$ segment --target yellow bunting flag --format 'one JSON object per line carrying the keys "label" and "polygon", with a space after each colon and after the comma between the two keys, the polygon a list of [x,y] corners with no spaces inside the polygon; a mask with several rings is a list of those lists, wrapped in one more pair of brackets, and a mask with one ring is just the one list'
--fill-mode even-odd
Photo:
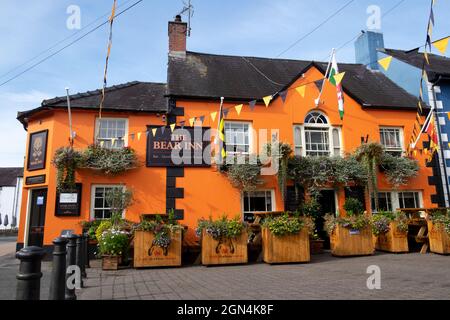
{"label": "yellow bunting flag", "polygon": [[263,97],[263,100],[266,106],[267,107],[268,107],[270,103],[273,98],[273,97],[274,96],[271,95]]}
{"label": "yellow bunting flag", "polygon": [[152,134],[154,138],[156,136],[157,128],[152,128]]}
{"label": "yellow bunting flag", "polygon": [[104,143],[104,142],[102,139],[100,142],[100,147],[103,147]]}
{"label": "yellow bunting flag", "polygon": [[192,127],[194,125],[195,121],[195,116],[194,118],[190,118],[189,121],[190,126]]}
{"label": "yellow bunting flag", "polygon": [[445,54],[447,49],[450,38],[450,37],[449,37],[433,42],[433,44],[440,53]]}
{"label": "yellow bunting flag", "polygon": [[141,136],[142,133],[140,132],[138,132],[137,135],[138,142],[140,140]]}
{"label": "yellow bunting flag", "polygon": [[240,113],[243,107],[243,104],[239,104],[241,105],[237,105],[236,104],[235,109],[238,115],[240,115]]}
{"label": "yellow bunting flag", "polygon": [[304,98],[305,96],[306,89],[306,85],[302,85],[302,86],[297,87],[295,90]]}
{"label": "yellow bunting flag", "polygon": [[450,120],[450,112],[447,112],[448,119]]}
{"label": "yellow bunting flag", "polygon": [[387,71],[389,68],[392,61],[392,56],[388,56],[388,57],[383,58],[379,60],[378,61],[379,64]]}
{"label": "yellow bunting flag", "polygon": [[212,121],[214,122],[216,118],[217,114],[217,112],[214,112],[210,114]]}
{"label": "yellow bunting flag", "polygon": [[424,56],[426,61],[429,66],[430,64],[429,57],[427,52],[425,50],[424,52]]}
{"label": "yellow bunting flag", "polygon": [[174,123],[170,125],[170,128],[172,132],[174,131],[176,124]]}
{"label": "yellow bunting flag", "polygon": [[340,84],[342,81],[345,75],[345,72],[340,72],[342,73],[335,74],[333,77],[335,81],[336,85],[336,86]]}
{"label": "yellow bunting flag", "polygon": [[116,143],[117,138],[112,138],[111,141],[111,147],[114,147],[115,141]]}
{"label": "yellow bunting flag", "polygon": [[418,102],[418,106],[421,113],[422,113],[422,105],[420,99]]}

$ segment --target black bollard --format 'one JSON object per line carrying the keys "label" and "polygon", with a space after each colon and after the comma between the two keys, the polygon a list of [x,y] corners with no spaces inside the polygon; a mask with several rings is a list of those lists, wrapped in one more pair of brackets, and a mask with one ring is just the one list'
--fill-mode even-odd
{"label": "black bollard", "polygon": [[67,238],[60,237],[53,240],[54,245],[53,258],[53,262],[51,278],[49,300],[65,300],[66,274],[66,253],[67,255],[66,247],[68,242]]}
{"label": "black bollard", "polygon": [[88,268],[90,268],[89,248],[89,233],[85,232],[87,233],[84,233],[84,242],[85,256],[84,254],[85,260],[85,269]]}
{"label": "black bollard", "polygon": [[82,238],[82,264],[81,269],[82,277],[85,278],[87,277],[86,269],[87,259],[88,259],[87,254],[87,236],[86,232],[81,234]]}
{"label": "black bollard", "polygon": [[83,236],[81,235],[79,235],[76,241],[76,265],[80,268],[81,276],[81,284],[80,282],[81,287],[84,287],[83,282],[83,277],[82,275],[84,266],[83,243]]}
{"label": "black bollard", "polygon": [[16,276],[17,280],[16,296],[16,300],[40,300],[40,280],[42,276],[41,267],[41,261],[46,252],[41,247],[31,246],[22,249],[16,253],[16,258],[20,260],[19,272]]}
{"label": "black bollard", "polygon": [[[78,235],[72,234],[68,237],[67,251],[66,262],[66,268],[70,266],[76,265],[76,251]],[[67,286],[67,280],[71,275],[66,273],[65,298],[65,300],[76,300],[77,298],[75,292],[75,288],[70,290]]]}

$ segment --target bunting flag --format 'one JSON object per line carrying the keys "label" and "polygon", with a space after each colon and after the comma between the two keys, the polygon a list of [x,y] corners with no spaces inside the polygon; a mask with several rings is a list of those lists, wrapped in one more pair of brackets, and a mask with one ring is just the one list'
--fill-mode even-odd
{"label": "bunting flag", "polygon": [[132,133],[130,135],[132,141],[134,141],[135,135],[136,134]]}
{"label": "bunting flag", "polygon": [[212,120],[212,122],[216,122],[215,121],[217,114],[217,110],[216,112],[212,112],[210,115]]}
{"label": "bunting flag", "polygon": [[281,97],[283,103],[287,102],[286,101],[288,91],[286,90],[279,92],[279,96]]}
{"label": "bunting flag", "polygon": [[219,110],[218,131],[218,135],[216,138],[216,142],[218,146],[217,161],[219,165],[223,164],[226,158],[227,153],[226,155],[225,126],[224,114],[223,105],[223,98],[221,98],[221,101]]}
{"label": "bunting flag", "polygon": [[118,138],[112,138],[111,141],[111,147],[113,148],[117,139]]}
{"label": "bunting flag", "polygon": [[428,135],[430,139],[430,150],[431,152],[430,159],[432,159],[434,152],[438,151],[439,147],[438,136],[436,130],[434,115],[432,115],[430,121],[429,119],[428,125],[425,131]]}
{"label": "bunting flag", "polygon": [[152,134],[154,138],[156,136],[157,128],[152,128]]}
{"label": "bunting flag", "polygon": [[238,115],[240,115],[240,113],[243,107],[243,104],[239,104],[241,105],[237,105],[234,107]]}
{"label": "bunting flag", "polygon": [[263,97],[263,100],[266,106],[266,108],[268,107],[270,103],[273,98],[273,97],[274,96],[271,95]]}
{"label": "bunting flag", "polygon": [[324,80],[325,79],[319,79],[321,80],[314,81],[314,83],[319,91],[321,91],[323,86]]}
{"label": "bunting flag", "polygon": [[103,147],[104,143],[104,142],[102,139],[100,142],[100,147]]}
{"label": "bunting flag", "polygon": [[428,53],[425,51],[424,50],[424,55],[425,61],[426,61],[429,66],[430,64],[430,62]]}
{"label": "bunting flag", "polygon": [[300,94],[300,95],[303,99],[305,97],[306,89],[306,85],[301,85],[303,86],[300,86],[294,89]]}
{"label": "bunting flag", "polygon": [[229,109],[223,109],[223,116],[225,119],[228,115],[229,111]]}
{"label": "bunting flag", "polygon": [[447,112],[447,116],[450,121],[450,112]]}
{"label": "bunting flag", "polygon": [[343,77],[344,77],[345,73],[339,73],[335,52],[333,50],[333,53],[331,63],[331,68],[329,76],[329,82],[336,86],[337,95],[338,101],[338,108],[341,121],[342,120],[344,116],[344,96],[341,82]]}
{"label": "bunting flag", "polygon": [[418,107],[421,114],[422,114],[423,109],[422,106],[421,100],[419,100],[418,103]]}
{"label": "bunting flag", "polygon": [[198,119],[200,120],[200,125],[204,125],[203,124],[205,117],[203,114],[202,117],[201,115]]}
{"label": "bunting flag", "polygon": [[196,120],[196,118],[194,117],[189,119],[189,123],[191,127],[195,125],[194,124]]}
{"label": "bunting flag", "polygon": [[440,53],[445,54],[447,49],[450,38],[450,37],[449,37],[433,42],[434,47],[440,52]]}
{"label": "bunting flag", "polygon": [[99,117],[101,120],[102,114],[102,110],[105,99],[105,91],[107,84],[107,78],[108,64],[111,50],[112,42],[112,36],[113,24],[114,20],[117,1],[118,0],[114,0],[110,17],[109,18],[109,34],[107,50],[104,73],[103,81],[103,85],[101,93],[101,99],[99,107]]}
{"label": "bunting flag", "polygon": [[[165,126],[161,126],[160,128],[161,130],[161,134],[164,134],[166,127]],[[147,133],[148,135],[148,132]]]}
{"label": "bunting flag", "polygon": [[176,124],[177,123],[172,123],[174,124],[170,124],[171,133],[172,132],[173,132],[175,128]]}
{"label": "bunting flag", "polygon": [[385,71],[387,71],[389,68],[392,61],[392,56],[389,56],[378,60],[378,63],[382,66]]}
{"label": "bunting flag", "polygon": [[249,106],[251,111],[253,111],[256,105],[257,101],[258,100],[253,100],[249,102]]}

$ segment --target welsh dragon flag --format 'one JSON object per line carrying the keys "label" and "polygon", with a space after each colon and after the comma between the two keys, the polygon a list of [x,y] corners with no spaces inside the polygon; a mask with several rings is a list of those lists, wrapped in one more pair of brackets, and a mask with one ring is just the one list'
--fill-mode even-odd
{"label": "welsh dragon flag", "polygon": [[342,86],[342,80],[344,76],[345,72],[341,73],[339,73],[338,67],[336,59],[335,53],[333,52],[331,64],[331,68],[328,79],[334,86],[336,86],[338,102],[338,107],[341,120],[343,119],[344,113],[344,96]]}

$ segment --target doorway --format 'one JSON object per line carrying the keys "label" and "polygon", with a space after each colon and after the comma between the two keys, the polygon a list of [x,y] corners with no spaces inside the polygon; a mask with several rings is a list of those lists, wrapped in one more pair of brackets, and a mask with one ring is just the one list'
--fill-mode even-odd
{"label": "doorway", "polygon": [[34,246],[43,247],[45,220],[47,197],[47,189],[35,189],[30,191],[31,195],[30,196],[29,226],[28,229],[28,246]]}
{"label": "doorway", "polygon": [[324,216],[329,213],[334,215],[336,212],[336,199],[334,190],[321,190],[320,195],[318,200],[320,207],[319,213],[315,220],[317,232],[320,238],[324,240],[324,249],[330,249],[330,239],[324,227]]}

